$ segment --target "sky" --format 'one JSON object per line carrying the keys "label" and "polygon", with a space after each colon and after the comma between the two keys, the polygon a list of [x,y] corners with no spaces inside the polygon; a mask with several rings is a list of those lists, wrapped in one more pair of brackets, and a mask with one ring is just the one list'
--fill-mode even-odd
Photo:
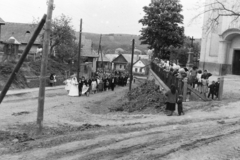
{"label": "sky", "polygon": [[[63,14],[72,18],[72,24],[75,30],[78,31],[80,24],[80,19],[83,18],[83,32],[99,33],[103,34],[116,33],[135,34],[139,35],[141,30],[142,26],[138,21],[144,16],[143,7],[149,5],[151,0],[54,0],[55,7],[53,11],[53,18],[59,16]],[[43,14],[47,13],[47,0],[1,0],[0,11],[0,17],[6,22],[31,23],[37,19],[41,19]],[[193,36],[196,38],[201,38],[203,17],[201,17],[192,22],[191,21],[193,17],[200,13],[200,10],[196,10],[196,6],[202,5],[204,0],[180,0],[180,2],[183,6],[183,11],[182,13],[184,17],[185,34],[188,36]]]}

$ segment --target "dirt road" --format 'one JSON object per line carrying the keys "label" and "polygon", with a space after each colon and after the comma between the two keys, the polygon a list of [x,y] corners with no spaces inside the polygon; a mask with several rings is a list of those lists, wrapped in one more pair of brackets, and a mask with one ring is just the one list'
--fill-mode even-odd
{"label": "dirt road", "polygon": [[0,121],[1,131],[25,131],[30,138],[22,142],[12,139],[0,141],[0,159],[16,159],[29,160],[42,159],[51,160],[55,159],[64,160],[96,160],[100,159],[107,160],[119,159],[124,160],[149,160],[153,159],[174,160],[228,160],[240,159],[240,111],[239,102],[235,99],[231,101],[215,102],[190,102],[185,104],[186,115],[167,117],[163,113],[153,114],[116,113],[109,112],[109,108],[113,107],[120,98],[124,95],[128,88],[126,87],[120,88],[119,86],[114,92],[110,91],[93,95],[89,97],[67,97],[65,90],[55,90],[47,92],[44,120],[45,131],[43,135],[39,136],[34,136],[37,110],[37,93],[34,93],[6,100],[0,107]]}

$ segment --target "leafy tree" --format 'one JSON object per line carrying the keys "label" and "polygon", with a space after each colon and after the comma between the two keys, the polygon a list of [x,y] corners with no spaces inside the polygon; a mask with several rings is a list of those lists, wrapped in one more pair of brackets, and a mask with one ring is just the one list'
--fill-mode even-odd
{"label": "leafy tree", "polygon": [[[71,23],[71,18],[68,17],[62,14],[61,16],[54,19],[52,23],[52,32],[50,38],[50,54],[52,54],[53,49],[58,46],[61,47],[59,46],[72,47],[75,45],[76,36],[75,38],[75,32],[73,28],[70,23]],[[72,50],[69,48],[67,48],[67,50]]]}
{"label": "leafy tree", "polygon": [[184,36],[184,27],[179,25],[183,24],[183,15],[179,14],[182,10],[182,6],[179,2],[179,0],[159,0],[159,1],[151,3],[149,6],[145,6],[143,9],[146,14],[139,22],[140,24],[141,22],[143,26],[146,26],[141,30],[141,34],[140,41],[141,39],[141,44],[148,44],[150,49],[154,49],[155,58],[156,57],[158,57],[163,58],[161,57],[169,58],[169,56],[168,47],[172,46],[174,47],[178,47],[182,45],[183,44]]}
{"label": "leafy tree", "polygon": [[[55,49],[59,51],[60,50],[59,48],[62,48],[65,50],[72,50],[69,48],[64,48],[65,47],[73,47],[76,39],[75,34],[75,32],[72,25],[71,24],[71,18],[66,16],[67,15],[62,14],[60,17],[56,17],[56,18],[52,20],[52,28],[50,36],[50,55],[52,55],[54,49]],[[39,19],[34,19],[33,22],[32,26],[35,27],[39,23]],[[40,35],[42,42],[43,42],[44,37],[44,33],[43,31]],[[60,57],[62,57],[61,55]]]}
{"label": "leafy tree", "polygon": [[[208,19],[206,19],[207,23],[206,24],[204,27],[205,32],[207,33],[211,31],[211,30],[215,30],[219,23],[222,17],[232,17],[232,19],[231,23],[237,22],[239,20],[240,14],[240,9],[239,0],[230,0],[232,1],[226,0],[207,0],[204,5],[197,6],[195,10],[201,10],[192,20],[193,21],[197,19],[200,16],[204,14],[209,14]],[[205,8],[204,11],[202,11],[203,6]]]}

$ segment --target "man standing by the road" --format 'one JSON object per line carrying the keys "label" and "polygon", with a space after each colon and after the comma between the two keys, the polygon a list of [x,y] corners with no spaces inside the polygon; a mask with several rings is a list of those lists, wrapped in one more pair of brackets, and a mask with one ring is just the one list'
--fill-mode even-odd
{"label": "man standing by the road", "polygon": [[110,86],[112,91],[114,91],[115,86],[116,82],[116,77],[112,76],[110,79]]}

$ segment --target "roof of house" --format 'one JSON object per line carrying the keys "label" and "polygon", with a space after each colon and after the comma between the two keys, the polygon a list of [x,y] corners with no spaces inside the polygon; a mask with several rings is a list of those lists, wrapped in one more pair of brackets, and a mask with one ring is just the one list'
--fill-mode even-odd
{"label": "roof of house", "polygon": [[150,64],[150,61],[147,59],[141,59],[139,60],[143,62],[142,63],[146,66]]}
{"label": "roof of house", "polygon": [[117,54],[105,54],[105,55],[110,61],[111,63],[113,60],[114,59],[120,55]]}
{"label": "roof of house", "polygon": [[140,61],[146,66],[150,64],[150,61],[147,59],[140,59],[136,61],[133,65],[134,65],[138,62]]}
{"label": "roof of house", "polygon": [[[99,61],[108,62],[112,62],[105,56],[105,54],[99,54],[98,62]],[[102,56],[100,55],[104,55]],[[101,58],[103,57],[103,59]]]}
{"label": "roof of house", "polygon": [[[1,37],[0,41],[4,41],[3,42],[7,40],[11,37],[13,36],[18,42],[23,43],[28,43],[35,30],[36,26],[31,24],[20,23],[16,23],[6,22],[1,28]],[[40,36],[39,38],[38,36],[34,43],[35,44],[40,44],[41,42]]]}
{"label": "roof of house", "polygon": [[5,25],[5,21],[3,21],[3,20],[0,16],[0,25]]}
{"label": "roof of house", "polygon": [[117,57],[112,60],[112,62],[117,63],[128,63],[128,62],[124,56],[122,55],[124,54],[119,54]]}
{"label": "roof of house", "polygon": [[[140,57],[142,59],[148,59],[149,56],[147,55],[134,55],[133,63],[135,63],[139,58],[137,57]],[[105,55],[110,61],[111,63],[116,57],[120,56],[117,54],[105,54]],[[128,62],[129,63],[131,63],[131,56],[132,58],[131,54],[122,54],[124,57]]]}

